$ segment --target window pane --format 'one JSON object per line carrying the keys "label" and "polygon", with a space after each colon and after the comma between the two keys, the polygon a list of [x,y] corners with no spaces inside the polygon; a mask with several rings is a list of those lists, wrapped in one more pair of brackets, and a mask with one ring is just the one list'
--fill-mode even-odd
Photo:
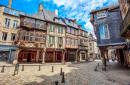
{"label": "window pane", "polygon": [[75,45],[78,45],[77,39],[75,39]]}
{"label": "window pane", "polygon": [[16,15],[18,15],[18,11],[14,11],[14,15],[18,16]]}
{"label": "window pane", "polygon": [[2,35],[2,41],[6,41],[7,37],[7,33],[5,32],[3,32]]}
{"label": "window pane", "polygon": [[74,39],[71,39],[71,45],[74,45]]}
{"label": "window pane", "polygon": [[40,28],[40,22],[41,21],[37,20],[37,28]]}
{"label": "window pane", "polygon": [[70,44],[70,38],[67,38],[67,44]]}
{"label": "window pane", "polygon": [[67,27],[67,32],[70,33],[70,27]]}
{"label": "window pane", "polygon": [[32,27],[35,27],[35,19],[32,19]]}
{"label": "window pane", "polygon": [[43,21],[41,21],[41,28],[43,28]]}
{"label": "window pane", "polygon": [[74,34],[74,30],[75,29],[71,28],[71,33]]}
{"label": "window pane", "polygon": [[31,25],[31,19],[29,18],[28,26],[29,25]]}
{"label": "window pane", "polygon": [[5,27],[9,27],[10,24],[10,20],[9,19],[5,19]]}

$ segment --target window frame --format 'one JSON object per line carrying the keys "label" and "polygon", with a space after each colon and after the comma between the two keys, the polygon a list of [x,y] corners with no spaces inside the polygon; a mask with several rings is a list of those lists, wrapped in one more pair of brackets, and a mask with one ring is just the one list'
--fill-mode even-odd
{"label": "window frame", "polygon": [[[10,26],[11,19],[5,18],[5,27],[8,27],[9,28]],[[8,22],[9,21],[9,23]],[[7,21],[7,22],[6,22]],[[6,24],[7,23],[7,24]]]}
{"label": "window frame", "polygon": [[[109,31],[108,26],[109,25],[105,24],[103,25],[100,25],[99,29],[100,31],[100,38],[101,40],[106,39],[110,39]],[[104,38],[101,37],[101,31],[100,27],[102,26],[103,28],[103,33],[102,36],[104,33]],[[105,31],[107,29],[108,34],[108,38],[106,38],[106,36]],[[105,28],[103,27],[105,26],[107,26],[107,28]],[[104,30],[104,29],[105,29],[105,30]]]}
{"label": "window frame", "polygon": [[[71,38],[67,37],[66,40],[66,44],[69,45],[71,44],[71,40],[70,42]],[[69,40],[68,41],[68,39],[69,39]],[[68,42],[69,42],[69,43],[68,44]]]}
{"label": "window frame", "polygon": [[[107,11],[103,10],[105,11],[102,11],[98,12],[97,13],[97,19],[99,19],[107,17]],[[102,16],[103,14],[103,12],[105,13],[104,16]],[[100,13],[100,17],[99,15]]]}
{"label": "window frame", "polygon": [[[63,37],[58,37],[58,44],[63,43]],[[60,43],[59,41],[60,38]],[[62,41],[62,42],[61,43],[61,41]]]}
{"label": "window frame", "polygon": [[63,35],[63,27],[58,27],[58,33],[62,33]]}
{"label": "window frame", "polygon": [[[74,45],[78,46],[78,39],[75,39]],[[77,41],[77,45],[76,43]]]}
{"label": "window frame", "polygon": [[[7,39],[8,33],[6,32],[2,32],[1,41],[6,41]],[[3,33],[6,33],[6,40],[3,40]],[[5,35],[4,36],[5,38]]]}
{"label": "window frame", "polygon": [[[52,24],[50,24],[50,30],[51,32],[55,32],[55,25]],[[51,28],[51,26],[53,27]],[[52,30],[51,29],[52,29]]]}
{"label": "window frame", "polygon": [[[66,31],[67,33],[71,33],[71,28],[69,27],[68,26]],[[69,28],[69,32],[68,31]]]}
{"label": "window frame", "polygon": [[[14,20],[13,24],[13,28],[15,28],[18,26],[18,21],[16,20]],[[17,25],[16,23],[17,21]],[[14,26],[15,23],[15,27]]]}
{"label": "window frame", "polygon": [[[16,39],[16,34],[17,33],[11,33],[10,40],[11,41],[14,41]],[[12,34],[15,36],[15,39],[13,40],[12,38]]]}
{"label": "window frame", "polygon": [[[55,37],[53,36],[49,36],[49,44],[54,44],[55,44]],[[51,39],[51,43],[50,42],[50,37]],[[53,37],[54,39],[54,43],[53,42]]]}
{"label": "window frame", "polygon": [[[71,28],[71,34],[73,34],[75,34],[74,29],[74,28]],[[72,33],[72,29],[73,29],[73,33]]]}
{"label": "window frame", "polygon": [[[75,45],[75,39],[71,38],[71,45],[74,45]],[[73,44],[72,44],[72,40],[73,40]]]}

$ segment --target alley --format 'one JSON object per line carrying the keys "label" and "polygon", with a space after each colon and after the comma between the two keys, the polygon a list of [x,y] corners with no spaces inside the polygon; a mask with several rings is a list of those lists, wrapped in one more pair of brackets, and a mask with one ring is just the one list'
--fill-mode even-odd
{"label": "alley", "polygon": [[[59,81],[59,85],[126,85],[129,83],[130,79],[130,69],[125,68],[120,66],[118,66],[117,62],[111,62],[107,63],[107,71],[102,71],[101,68],[101,60],[97,60],[94,62],[81,62],[77,64],[73,63],[66,63],[66,65],[63,65],[59,63],[53,63],[54,68],[54,72],[50,72],[52,71],[52,64],[48,63],[44,64],[44,66],[41,66],[41,70],[39,72],[38,70],[38,66],[25,66],[24,71],[20,71],[22,70],[22,64],[19,65],[21,65],[19,71],[18,75],[12,76],[14,71],[14,67],[6,68],[4,73],[0,73],[0,85],[36,85],[55,85],[55,81],[57,80]],[[62,76],[60,76],[60,69],[63,68],[63,72],[65,72],[65,83],[61,83]],[[97,71],[94,71],[95,66],[97,66],[98,64],[99,62],[99,66],[98,66]],[[1,61],[1,65],[4,64],[5,66],[5,63],[2,63]],[[10,64],[6,64],[7,66],[12,65]],[[34,65],[34,64],[30,64],[30,65]],[[38,65],[39,64],[35,64],[36,65]],[[0,70],[2,69],[1,67]],[[25,63],[24,65],[26,65]],[[119,74],[121,75],[118,75]]]}

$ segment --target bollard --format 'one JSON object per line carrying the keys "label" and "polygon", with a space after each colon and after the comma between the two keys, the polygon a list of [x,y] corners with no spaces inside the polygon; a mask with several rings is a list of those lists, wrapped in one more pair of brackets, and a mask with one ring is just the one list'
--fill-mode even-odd
{"label": "bollard", "polygon": [[37,71],[40,71],[40,64],[39,66],[39,70]]}
{"label": "bollard", "polygon": [[64,71],[62,74],[62,79],[61,83],[65,83],[64,75]]}
{"label": "bollard", "polygon": [[58,80],[56,80],[55,83],[55,85],[58,85]]}
{"label": "bollard", "polygon": [[53,65],[52,67],[52,73],[53,71]]}
{"label": "bollard", "polygon": [[94,69],[94,71],[97,71],[97,65]]}
{"label": "bollard", "polygon": [[62,69],[61,67],[61,71],[60,75],[62,75]]}
{"label": "bollard", "polygon": [[99,67],[99,62],[98,65]]}
{"label": "bollard", "polygon": [[22,71],[24,71],[24,66],[23,64]]}
{"label": "bollard", "polygon": [[1,71],[2,74],[4,71],[5,64],[4,66],[3,64],[3,67]]}

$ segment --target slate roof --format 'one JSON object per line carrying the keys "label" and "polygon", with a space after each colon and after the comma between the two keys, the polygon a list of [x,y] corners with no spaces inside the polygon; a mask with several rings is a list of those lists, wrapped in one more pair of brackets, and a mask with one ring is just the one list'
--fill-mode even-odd
{"label": "slate roof", "polygon": [[61,18],[61,19],[65,24],[78,29],[77,23],[76,25],[74,22],[74,25],[70,24],[70,20],[69,22],[70,19],[66,18]]}
{"label": "slate roof", "polygon": [[117,4],[110,5],[102,8],[96,9],[91,11],[90,13],[92,13],[103,10],[107,9],[111,9],[117,7],[119,7],[119,3],[115,3]]}
{"label": "slate roof", "polygon": [[[26,16],[38,19],[43,20],[44,20],[55,23],[63,25],[67,25],[56,15],[55,14],[55,13],[44,8],[43,7],[43,11],[41,12],[29,15],[26,15]],[[59,18],[59,22],[55,22],[54,19],[55,18]]]}

